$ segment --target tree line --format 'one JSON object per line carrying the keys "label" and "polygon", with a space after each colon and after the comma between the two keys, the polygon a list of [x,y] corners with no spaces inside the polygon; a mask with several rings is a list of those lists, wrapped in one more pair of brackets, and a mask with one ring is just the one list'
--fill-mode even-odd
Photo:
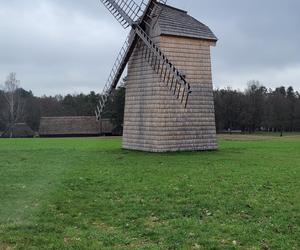
{"label": "tree line", "polygon": [[[300,131],[300,94],[291,87],[286,88],[282,86],[275,89],[268,89],[257,81],[253,81],[248,83],[248,88],[244,91],[234,90],[230,88],[218,89],[214,91],[214,97],[216,117],[216,124],[218,132],[231,131],[253,132],[262,130],[267,131],[281,132],[288,131]],[[30,91],[24,90],[20,85],[15,73],[11,73],[8,77],[0,91],[0,131],[5,131],[15,123],[26,122],[34,131],[38,131],[41,117],[65,116],[93,116],[100,95],[92,91],[88,94],[75,94],[37,97]],[[125,88],[123,83],[119,88],[115,90],[106,107],[102,117],[110,119],[119,132],[122,130],[125,100]]]}
{"label": "tree line", "polygon": [[[0,131],[5,131],[11,128],[14,124],[24,122],[28,124],[34,131],[38,131],[41,117],[74,116],[94,116],[96,107],[101,96],[92,91],[88,94],[69,94],[65,96],[60,95],[52,96],[45,96],[37,97],[30,91],[24,90],[20,85],[15,73],[11,73],[3,85],[0,90]],[[102,118],[110,119],[114,125],[118,134],[122,129],[125,99],[125,89],[123,83],[115,91],[107,104],[103,113]]]}
{"label": "tree line", "polygon": [[273,132],[281,132],[285,131],[290,132],[300,131],[300,94],[291,87],[286,88],[282,86],[274,89],[268,89],[255,80],[248,83],[248,88],[244,91],[234,90],[230,88],[215,90],[214,93],[217,131],[228,131],[239,130],[250,133],[261,130]]}

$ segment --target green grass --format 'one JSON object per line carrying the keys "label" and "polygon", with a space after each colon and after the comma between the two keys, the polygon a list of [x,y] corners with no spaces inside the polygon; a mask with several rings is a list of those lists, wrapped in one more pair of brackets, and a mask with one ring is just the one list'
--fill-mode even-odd
{"label": "green grass", "polygon": [[118,139],[40,139],[0,140],[0,249],[240,249],[300,249],[300,137],[261,140],[257,141],[220,141],[220,150],[215,152],[206,152],[158,154],[125,151],[120,149],[122,142]]}

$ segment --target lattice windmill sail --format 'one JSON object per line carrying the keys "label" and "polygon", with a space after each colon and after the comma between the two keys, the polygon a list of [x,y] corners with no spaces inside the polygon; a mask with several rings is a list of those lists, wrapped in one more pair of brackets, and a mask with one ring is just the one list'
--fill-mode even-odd
{"label": "lattice windmill sail", "polygon": [[[145,5],[144,0],[141,5],[137,5],[134,1],[118,0],[120,1],[108,0],[100,0],[114,16],[124,28],[132,27],[132,30],[120,51],[114,65],[108,80],[106,84],[97,108],[96,113],[97,118],[100,119],[101,115],[109,96],[116,87],[138,40],[144,42],[145,58],[155,70],[164,80],[168,85],[170,82],[170,89],[177,97],[181,102],[185,101],[185,107],[187,104],[188,97],[191,92],[189,84],[187,83],[182,75],[155,44],[144,30],[146,26],[151,27],[151,22],[154,19],[158,19],[163,10],[162,6],[157,5],[159,4],[165,4],[167,1],[150,1],[148,5]],[[140,27],[143,25],[144,28]]]}
{"label": "lattice windmill sail", "polygon": [[[212,150],[217,148],[214,113],[210,55],[210,46],[215,45],[217,39],[208,27],[189,16],[187,12],[167,5],[165,0],[155,0],[143,1],[139,4],[132,0],[100,0],[124,28],[131,27],[131,31],[118,56],[101,96],[96,112],[97,119],[101,119],[102,112],[109,97],[117,85],[127,65],[128,65],[123,141],[123,148],[156,152],[192,150]],[[174,65],[180,66],[180,70]]]}

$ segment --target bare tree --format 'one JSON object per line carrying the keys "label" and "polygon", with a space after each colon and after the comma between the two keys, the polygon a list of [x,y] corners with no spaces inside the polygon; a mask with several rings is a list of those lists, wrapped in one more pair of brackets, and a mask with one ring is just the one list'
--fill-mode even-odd
{"label": "bare tree", "polygon": [[3,104],[1,108],[0,106],[1,116],[3,121],[6,125],[6,130],[10,132],[10,137],[13,137],[13,129],[16,123],[20,121],[22,118],[24,111],[24,102],[21,98],[20,88],[19,87],[20,81],[16,79],[16,73],[10,73],[7,78],[2,88],[2,98],[4,101],[4,106]]}

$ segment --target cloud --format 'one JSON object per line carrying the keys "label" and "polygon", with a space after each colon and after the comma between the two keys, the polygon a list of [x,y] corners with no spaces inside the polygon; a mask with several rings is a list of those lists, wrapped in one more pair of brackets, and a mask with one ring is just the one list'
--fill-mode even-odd
{"label": "cloud", "polygon": [[[293,83],[295,80],[300,79],[300,63],[292,66],[282,68],[278,70],[273,68],[268,69],[264,69],[252,71],[251,70],[234,74],[225,71],[215,75],[215,82],[220,84],[215,84],[215,88],[230,87],[237,89],[244,90],[247,86],[247,82],[250,80],[258,80],[264,85],[269,88],[275,88],[281,86],[297,86],[299,91],[299,85]],[[223,81],[224,78],[227,81]]]}
{"label": "cloud", "polygon": [[[24,88],[33,90],[36,95],[50,94],[100,91],[108,76],[109,72],[119,50],[129,31],[122,28],[102,5],[99,0],[86,1],[82,0],[16,0],[0,1],[0,81],[4,81],[9,72],[16,71]],[[219,39],[217,47],[212,48],[214,80],[216,87],[224,87],[229,84],[234,87],[244,89],[248,80],[257,79],[269,86],[275,86],[283,84],[293,85],[296,89],[300,90],[299,72],[300,58],[300,32],[296,32],[300,26],[300,1],[296,0],[254,0],[250,1],[230,0],[205,0],[201,1],[187,0],[170,0],[169,4],[188,10],[191,15],[211,27]]]}
{"label": "cloud", "polygon": [[[31,89],[39,95],[45,94],[69,93],[101,89],[121,45],[126,37],[126,33],[121,29],[117,23],[113,23],[100,13],[98,19],[91,15],[87,15],[87,11],[82,13],[77,9],[73,10],[68,8],[65,4],[60,5],[51,1],[39,1],[34,8],[29,11],[29,6],[24,6],[24,8],[16,9],[14,3],[1,9],[0,20],[13,20],[11,21],[0,22],[1,37],[5,38],[0,40],[0,75],[3,80],[9,71],[16,71],[24,88]],[[99,5],[96,6],[100,9]]]}
{"label": "cloud", "polygon": [[[211,23],[214,30],[219,38],[218,46],[213,50],[213,62],[216,84],[220,86],[224,86],[234,78],[237,86],[245,86],[245,75],[250,81],[254,77],[268,83],[286,84],[288,82],[296,87],[300,90],[299,75],[292,74],[293,70],[300,64],[300,52],[299,47],[300,33],[296,31],[300,24],[300,18],[298,11],[300,8],[300,2],[295,0],[279,1],[281,0],[249,1],[222,1],[213,0],[206,13],[214,13],[211,17],[207,17],[209,23]],[[215,14],[213,11],[212,6],[217,6]]]}

